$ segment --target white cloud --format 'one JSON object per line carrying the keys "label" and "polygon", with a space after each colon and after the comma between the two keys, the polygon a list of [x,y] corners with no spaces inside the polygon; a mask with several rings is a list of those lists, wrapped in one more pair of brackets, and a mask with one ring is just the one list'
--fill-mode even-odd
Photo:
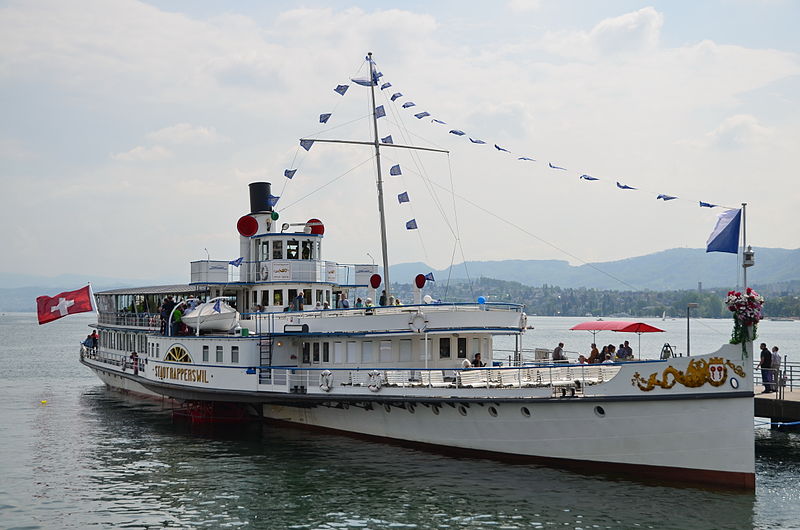
{"label": "white cloud", "polygon": [[154,146],[150,147],[144,146],[138,146],[126,152],[112,154],[111,158],[118,161],[131,162],[143,161],[148,162],[163,160],[171,157],[172,153],[166,148],[159,146]]}
{"label": "white cloud", "polygon": [[220,143],[229,141],[227,138],[217,133],[214,127],[194,126],[188,123],[180,123],[147,134],[147,138],[155,143],[159,143],[201,145]]}
{"label": "white cloud", "polygon": [[542,0],[509,0],[508,5],[507,3],[509,9],[514,12],[524,12],[535,11],[541,8]]}
{"label": "white cloud", "polygon": [[755,147],[762,145],[769,141],[775,135],[773,130],[760,124],[755,116],[749,115],[735,115],[726,119],[714,130],[707,134],[707,140],[710,145],[722,149],[737,149]]}

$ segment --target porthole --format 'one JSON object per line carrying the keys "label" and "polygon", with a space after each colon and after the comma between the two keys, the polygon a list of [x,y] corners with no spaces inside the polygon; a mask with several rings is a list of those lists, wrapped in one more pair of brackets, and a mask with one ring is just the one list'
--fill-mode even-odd
{"label": "porthole", "polygon": [[389,413],[391,410],[391,406],[387,404],[383,406],[385,407],[384,408],[387,413]]}
{"label": "porthole", "polygon": [[604,408],[600,406],[596,406],[594,409],[595,414],[600,417],[604,417],[605,416],[605,412]]}
{"label": "porthole", "polygon": [[440,409],[438,406],[434,405],[431,408],[433,413],[436,415],[439,415],[440,411]]}
{"label": "porthole", "polygon": [[461,405],[458,408],[459,413],[463,416],[466,416],[467,414],[467,410],[465,406]]}
{"label": "porthole", "polygon": [[498,412],[496,408],[494,406],[490,406],[488,410],[489,414],[493,417],[497,417],[498,416]]}
{"label": "porthole", "polygon": [[523,416],[526,417],[530,417],[531,415],[531,413],[528,407],[521,407],[520,411]]}
{"label": "porthole", "polygon": [[738,389],[739,387],[739,382],[737,378],[731,378],[730,380],[730,384],[733,389]]}
{"label": "porthole", "polygon": [[411,413],[414,413],[415,411],[415,407],[413,403],[410,403],[406,405],[407,410]]}

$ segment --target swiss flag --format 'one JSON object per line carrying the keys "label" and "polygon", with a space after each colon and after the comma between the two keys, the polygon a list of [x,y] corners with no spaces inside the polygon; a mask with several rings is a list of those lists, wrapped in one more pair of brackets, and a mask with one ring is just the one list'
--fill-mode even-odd
{"label": "swiss flag", "polygon": [[90,289],[88,285],[78,290],[64,292],[52,297],[44,296],[40,296],[36,298],[37,306],[38,321],[40,325],[60,318],[70,314],[93,311]]}

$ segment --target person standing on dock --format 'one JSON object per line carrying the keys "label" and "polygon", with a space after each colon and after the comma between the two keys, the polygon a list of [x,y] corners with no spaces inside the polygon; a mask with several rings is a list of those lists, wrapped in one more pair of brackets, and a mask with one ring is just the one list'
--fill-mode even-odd
{"label": "person standing on dock", "polygon": [[772,377],[772,388],[773,392],[777,392],[780,384],[781,375],[781,371],[780,371],[782,359],[780,354],[778,346],[773,346],[772,351],[771,357]]}
{"label": "person standing on dock", "polygon": [[767,393],[772,392],[772,373],[771,369],[772,363],[772,355],[767,347],[766,343],[761,343],[760,360],[757,368],[761,368],[762,379],[762,383],[764,386],[762,393]]}

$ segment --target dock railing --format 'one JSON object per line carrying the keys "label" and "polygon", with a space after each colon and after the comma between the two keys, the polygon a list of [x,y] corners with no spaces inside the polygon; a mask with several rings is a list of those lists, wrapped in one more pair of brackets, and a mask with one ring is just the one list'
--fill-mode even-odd
{"label": "dock railing", "polygon": [[[777,390],[775,398],[781,399],[786,388],[793,392],[795,386],[800,387],[800,362],[789,362],[784,358],[780,368],[770,368],[767,372],[772,378],[771,382],[776,384],[775,390]],[[762,369],[758,368],[757,360],[754,364],[754,381],[756,385],[764,385]]]}

